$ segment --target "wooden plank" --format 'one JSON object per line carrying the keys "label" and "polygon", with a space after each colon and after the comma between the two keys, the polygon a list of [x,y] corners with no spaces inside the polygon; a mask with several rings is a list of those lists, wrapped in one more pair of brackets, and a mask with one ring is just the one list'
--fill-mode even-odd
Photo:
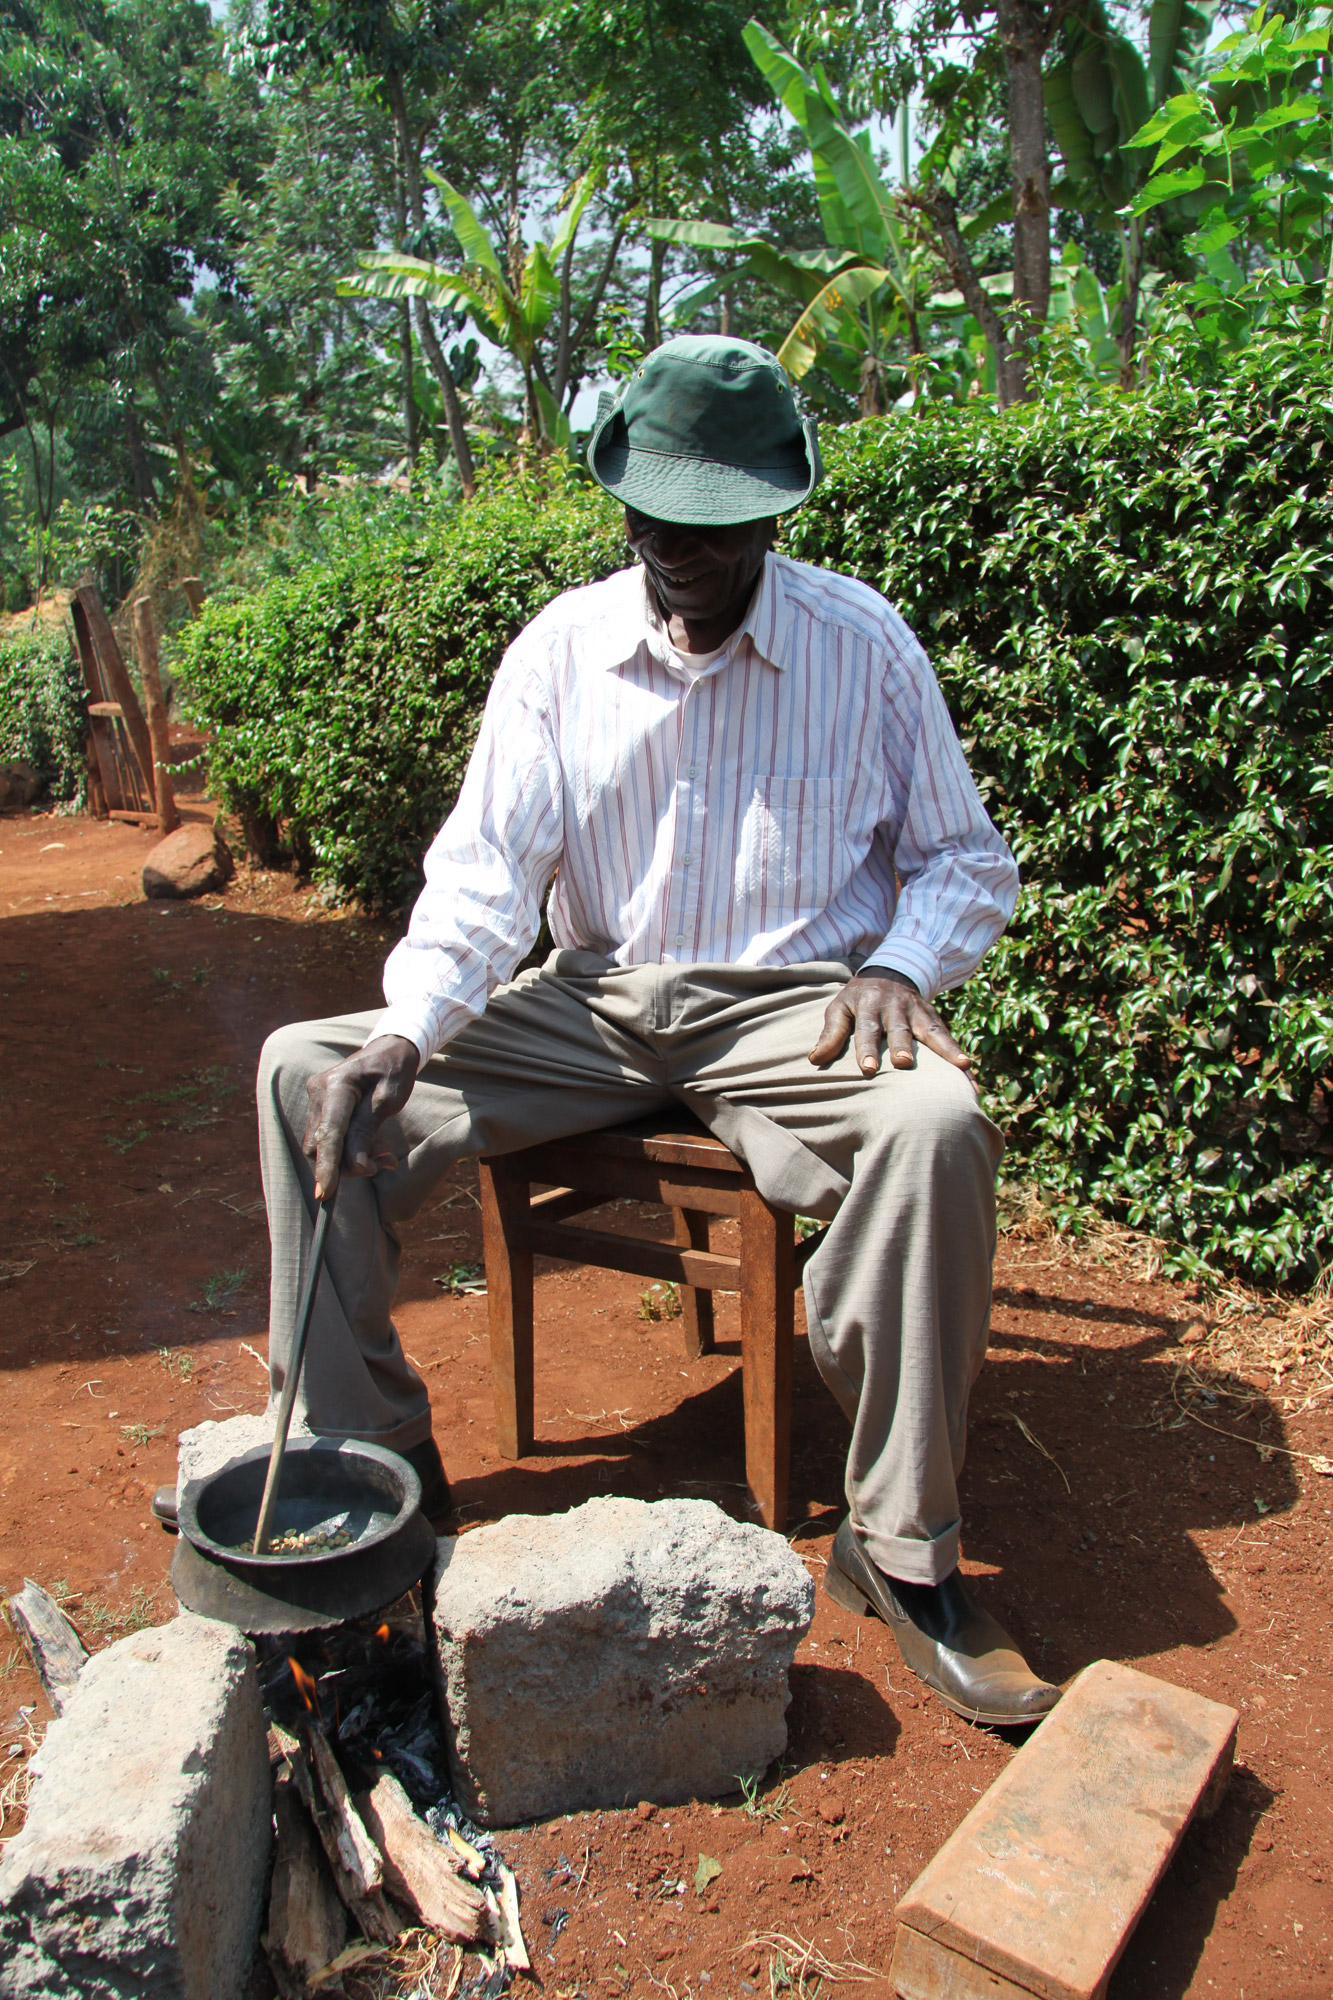
{"label": "wooden plank", "polygon": [[745,1193],[741,1213],[741,1334],[747,1483],[765,1526],[781,1531],[787,1519],[792,1397],[792,1354],[794,1335],[795,1247],[792,1215],[774,1210],[757,1192]]}
{"label": "wooden plank", "polygon": [[678,1125],[657,1120],[640,1120],[587,1134],[576,1135],[559,1143],[574,1152],[591,1150],[598,1154],[694,1168],[710,1169],[749,1179],[748,1170],[725,1146],[694,1121],[682,1119]]}
{"label": "wooden plank", "polygon": [[542,1220],[549,1222],[559,1221],[602,1205],[602,1198],[594,1193],[562,1187],[555,1187],[532,1197],[529,1206],[529,1214],[540,1213]]}
{"label": "wooden plank", "polygon": [[192,617],[198,617],[201,613],[205,599],[205,592],[202,579],[196,576],[186,576],[181,579],[181,587],[186,597]]}
{"label": "wooden plank", "polygon": [[146,790],[151,799],[153,755],[149,730],[113,631],[97,590],[89,583],[76,589],[74,601],[81,607],[99,667],[106,680],[108,693],[120,706],[125,729]]}
{"label": "wooden plank", "polygon": [[528,1242],[528,1182],[515,1176],[503,1160],[479,1161],[480,1190],[493,1387],[498,1450],[502,1458],[517,1460],[532,1450],[535,1440],[533,1390],[533,1257]]}
{"label": "wooden plank", "polygon": [[586,1152],[574,1152],[561,1141],[505,1156],[514,1170],[530,1181],[567,1185],[598,1194],[605,1200],[627,1199],[698,1208],[715,1214],[739,1214],[740,1187],[736,1175],[702,1169],[674,1169],[630,1157],[602,1157]]}
{"label": "wooden plank", "polygon": [[166,709],[161,686],[157,640],[150,597],[142,596],[135,601],[134,618],[137,650],[153,757],[152,776],[159,828],[164,837],[182,823],[175,804],[169,773],[170,748]]}
{"label": "wooden plank", "polygon": [[530,1252],[565,1260],[580,1262],[673,1283],[734,1290],[740,1288],[740,1259],[678,1249],[671,1245],[615,1233],[531,1221],[521,1224],[521,1239]]}
{"label": "wooden plank", "polygon": [[900,1924],[896,1936],[889,1982],[900,2000],[1033,2000],[1027,1990]]}
{"label": "wooden plank", "polygon": [[1115,1662],[1098,1661],[1084,1671],[905,1894],[897,1918],[924,1942],[907,1948],[917,1963],[935,1946],[1001,1977],[1039,2000],[1097,2000],[1192,1817],[1215,1803],[1230,1771],[1238,1718],[1235,1710]]}
{"label": "wooden plank", "polygon": [[70,607],[78,655],[89,699],[89,741],[100,781],[102,816],[110,809],[122,808],[134,800],[125,798],[125,779],[119,767],[113,718],[120,717],[119,704],[105,701],[106,689],[98,666],[86,615],[76,598]]}
{"label": "wooden plank", "polygon": [[[714,1351],[715,1341],[714,1304],[711,1290],[686,1285],[682,1289],[682,1315],[686,1357],[697,1358]],[[679,1247],[707,1252],[709,1248],[709,1215],[700,1209],[682,1207],[673,1209],[675,1240]]]}

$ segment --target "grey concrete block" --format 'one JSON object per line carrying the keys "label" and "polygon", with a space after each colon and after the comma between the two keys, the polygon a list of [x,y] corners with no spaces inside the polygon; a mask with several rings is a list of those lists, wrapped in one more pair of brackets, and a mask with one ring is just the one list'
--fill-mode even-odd
{"label": "grey concrete block", "polygon": [[249,1642],[230,1626],[186,1615],[123,1639],[91,1659],[32,1764],[37,1775],[24,1828],[7,1845],[0,1866],[0,2000],[224,2000],[240,2000],[255,1953],[271,1837],[271,1781],[260,1695]]}
{"label": "grey concrete block", "polygon": [[434,1579],[433,1625],[437,1675],[455,1789],[469,1813],[484,1825],[511,1825],[574,1809],[719,1795],[736,1789],[739,1774],[759,1774],[785,1749],[789,1666],[813,1615],[814,1585],[781,1535],[730,1518],[709,1501],[604,1498],[554,1517],[516,1516],[441,1543]]}
{"label": "grey concrete block", "polygon": [[[239,1415],[219,1421],[208,1420],[181,1433],[178,1440],[178,1497],[187,1482],[206,1478],[219,1471],[233,1460],[260,1446],[271,1446],[274,1433],[274,1414],[268,1411],[258,1414]],[[312,1435],[299,1413],[294,1413],[289,1433],[291,1439]]]}

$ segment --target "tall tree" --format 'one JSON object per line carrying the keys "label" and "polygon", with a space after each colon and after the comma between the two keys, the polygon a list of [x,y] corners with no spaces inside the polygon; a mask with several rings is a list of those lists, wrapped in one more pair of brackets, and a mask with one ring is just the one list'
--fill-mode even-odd
{"label": "tall tree", "polygon": [[87,392],[115,417],[128,476],[145,508],[158,504],[163,447],[183,462],[197,368],[182,310],[205,269],[223,286],[234,280],[236,245],[219,200],[225,183],[253,175],[253,103],[222,67],[220,43],[207,8],[193,0],[140,0],[132,11],[105,0],[12,0],[0,19],[0,428],[24,427],[33,455],[39,511],[46,526],[52,501],[56,433],[70,419],[76,397]]}

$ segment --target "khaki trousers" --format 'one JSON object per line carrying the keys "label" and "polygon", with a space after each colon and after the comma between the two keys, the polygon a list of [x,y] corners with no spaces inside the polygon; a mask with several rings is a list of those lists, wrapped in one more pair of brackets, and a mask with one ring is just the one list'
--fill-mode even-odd
{"label": "khaki trousers", "polygon": [[[493,995],[485,1013],[423,1068],[407,1107],[379,1133],[397,1168],[340,1182],[301,1388],[310,1429],[407,1448],[431,1432],[429,1393],[404,1354],[390,1316],[401,1256],[398,1231],[453,1164],[684,1105],[745,1161],[770,1202],[833,1222],[804,1276],[809,1338],[818,1370],[854,1426],[845,1474],[848,1502],[872,1558],[888,1575],[937,1582],[956,1565],[960,1524],[956,1482],[963,1461],[969,1393],[986,1351],[994,1242],[994,1179],[1003,1146],[966,1076],[920,1046],[913,1069],[863,1077],[849,1052],[823,1073],[807,1062],[827,1005],[851,971],[836,962],[777,969],[714,965],[617,967],[596,953],[562,950]],[[288,1026],[267,1040],[258,1085],[261,1154],[272,1244],[270,1373],[276,1395],[291,1345],[299,1272],[313,1224],[313,1173],[300,1148],[307,1114],[306,1079],[359,1049],[378,1016],[369,1012]]]}

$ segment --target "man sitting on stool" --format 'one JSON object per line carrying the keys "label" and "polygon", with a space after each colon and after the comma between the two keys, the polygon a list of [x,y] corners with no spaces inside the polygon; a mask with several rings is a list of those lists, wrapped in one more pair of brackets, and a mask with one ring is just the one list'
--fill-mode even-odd
{"label": "man sitting on stool", "polygon": [[[272,1244],[271,1380],[280,1389],[314,1203],[341,1181],[302,1388],[311,1430],[389,1445],[418,1468],[428,1513],[449,1506],[425,1385],[404,1355],[390,1315],[400,1257],[398,1230],[460,1158],[506,1152],[683,1105],[746,1163],[771,1203],[832,1221],[804,1276],[810,1349],[852,1426],[843,1521],[826,1575],[835,1601],[885,1618],[908,1665],[960,1714],[995,1724],[1034,1721],[1058,1700],[959,1577],[959,1497],[969,1394],[987,1347],[999,1134],[980,1109],[967,1058],[930,1002],[967,977],[1013,912],[1018,871],[981,805],[926,655],[894,609],[865,584],[772,553],[776,516],[803,503],[821,476],[816,441],[774,356],[746,342],[709,336],[674,339],[647,358],[594,429],[588,464],[624,508],[635,567],[556,599],[517,637],[499,666],[460,797],[426,857],[424,890],[384,973],[388,1010],[290,1026],[265,1045],[259,1087],[262,1158]],[[540,968],[511,977],[535,937],[551,877],[549,922],[557,947]]]}

